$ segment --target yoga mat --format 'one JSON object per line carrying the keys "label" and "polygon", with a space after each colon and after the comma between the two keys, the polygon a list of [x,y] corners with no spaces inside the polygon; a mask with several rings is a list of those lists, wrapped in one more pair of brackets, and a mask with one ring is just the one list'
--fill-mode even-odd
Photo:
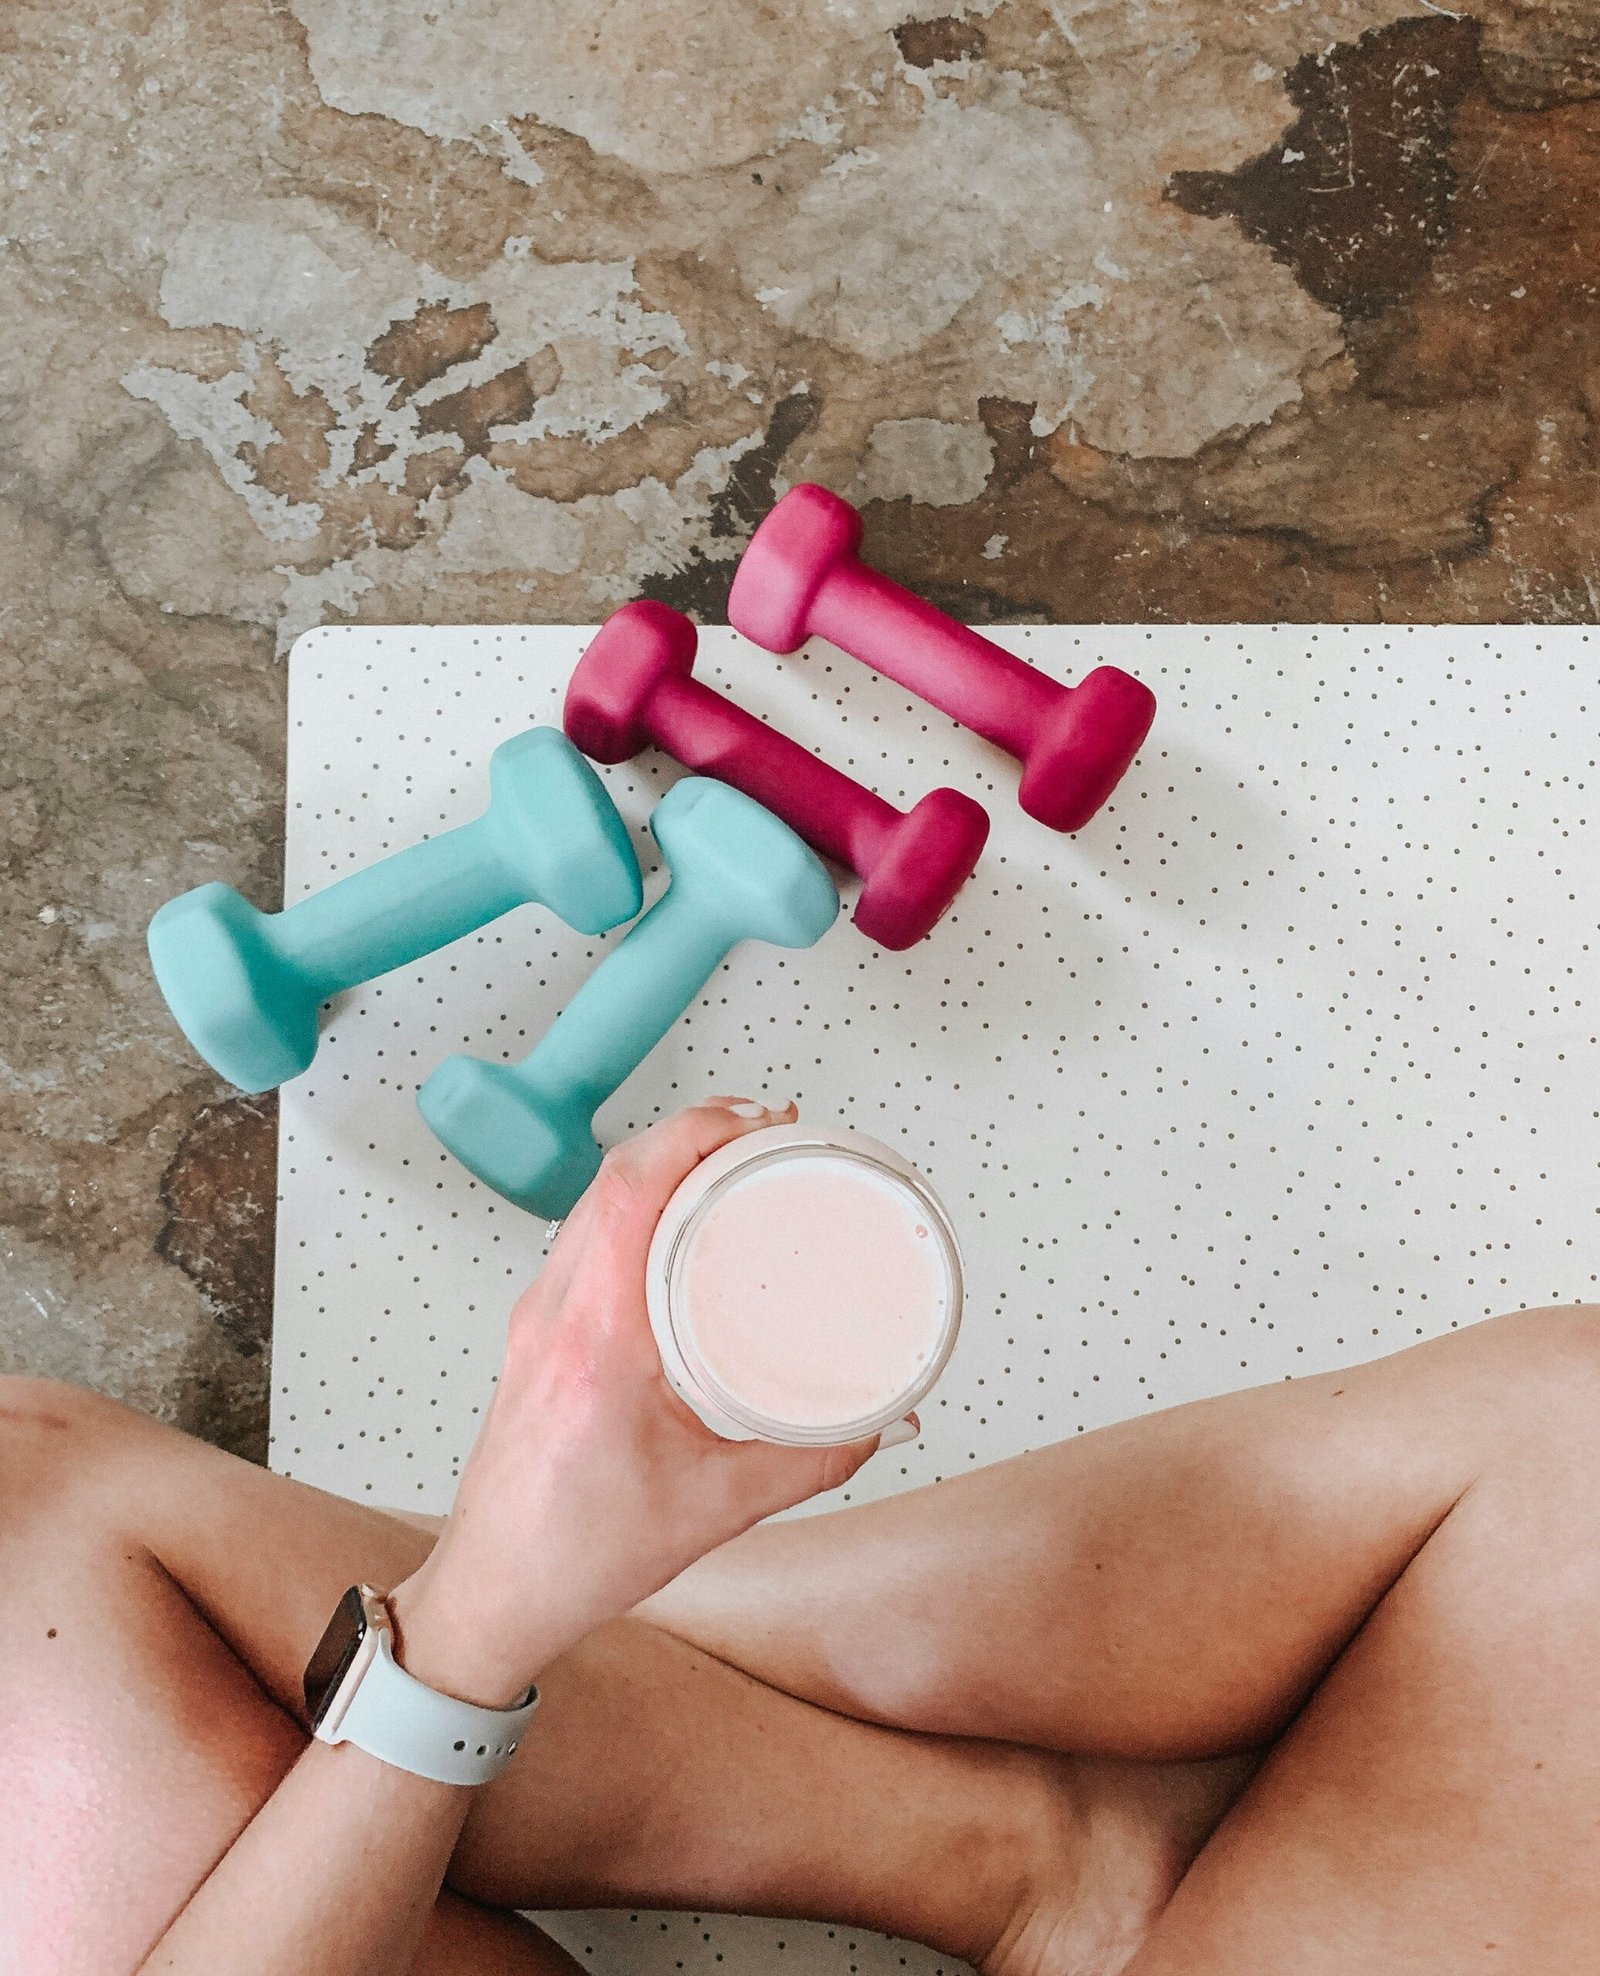
{"label": "yoga mat", "polygon": [[[889,955],[841,921],[811,952],[739,949],[656,1053],[599,1116],[606,1142],[712,1090],[796,1097],[807,1121],[854,1124],[904,1149],[946,1197],[970,1265],[966,1326],[916,1446],[879,1457],[850,1489],[854,1499],[932,1482],[1060,1437],[1203,1395],[1357,1362],[1509,1307],[1594,1298],[1600,1119],[1594,1093],[1600,857],[1595,758],[1600,638],[1579,628],[1325,627],[1032,627],[988,634],[1063,681],[1110,661],[1146,679],[1160,699],[1155,730],[1113,802],[1076,839],[1054,836],[1015,808],[1016,764],[822,642],[779,661],[719,627],[702,634],[702,676],[903,807],[940,782],[971,791],[993,811],[991,848],[951,914],[918,949]],[[529,1048],[605,949],[531,907],[337,1002],[313,1068],[282,1091],[272,1462],[279,1471],[382,1505],[442,1511],[492,1388],[509,1301],[540,1266],[543,1228],[474,1183],[428,1135],[413,1104],[416,1085],[452,1049],[515,1056]],[[478,812],[491,748],[527,724],[553,721],[589,628],[325,628],[303,635],[291,654],[286,900]],[[701,1915],[555,1917],[551,1930],[597,1970],[932,1973],[941,1957],[848,1930]],[[679,771],[655,755],[602,773],[655,868],[645,817]]]}

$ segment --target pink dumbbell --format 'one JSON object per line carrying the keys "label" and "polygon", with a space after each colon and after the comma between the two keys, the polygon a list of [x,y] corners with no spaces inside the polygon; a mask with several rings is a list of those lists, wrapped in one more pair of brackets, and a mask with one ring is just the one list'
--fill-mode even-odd
{"label": "pink dumbbell", "polygon": [[584,753],[600,762],[629,760],[651,742],[691,769],[718,778],[762,803],[825,855],[860,875],[864,882],[853,918],[862,932],[889,949],[908,948],[931,930],[974,868],[988,834],[989,816],[975,800],[948,788],[935,789],[905,813],[691,676],[698,636],[691,620],[660,602],[638,601],[616,611],[601,628],[572,673],[564,708],[565,731]]}
{"label": "pink dumbbell", "polygon": [[816,633],[934,705],[1024,763],[1018,799],[1025,812],[1057,831],[1075,831],[1084,825],[1113,792],[1147,733],[1155,713],[1155,697],[1142,683],[1113,665],[1097,667],[1076,687],[1063,686],[871,568],[857,554],[864,524],[852,505],[819,486],[802,483],[782,498],[756,531],[734,575],[728,615],[735,628],[773,652],[790,653]]}

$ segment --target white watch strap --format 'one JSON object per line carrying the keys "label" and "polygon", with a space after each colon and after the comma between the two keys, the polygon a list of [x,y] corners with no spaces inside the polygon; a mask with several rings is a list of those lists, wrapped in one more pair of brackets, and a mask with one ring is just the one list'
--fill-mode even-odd
{"label": "white watch strap", "polygon": [[488,1709],[441,1693],[418,1681],[394,1660],[389,1632],[376,1627],[376,1652],[331,1734],[319,1729],[318,1738],[331,1743],[351,1742],[379,1760],[434,1781],[463,1786],[485,1783],[503,1771],[519,1744],[539,1702],[536,1689],[523,1705],[505,1710]]}

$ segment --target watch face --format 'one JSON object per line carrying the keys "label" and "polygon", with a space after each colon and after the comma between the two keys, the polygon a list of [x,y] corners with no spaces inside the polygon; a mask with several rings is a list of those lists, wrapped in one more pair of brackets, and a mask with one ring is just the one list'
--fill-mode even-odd
{"label": "watch face", "polygon": [[351,1586],[343,1596],[307,1666],[303,1680],[304,1693],[308,1718],[313,1730],[317,1727],[355,1659],[367,1630],[367,1620],[360,1586]]}

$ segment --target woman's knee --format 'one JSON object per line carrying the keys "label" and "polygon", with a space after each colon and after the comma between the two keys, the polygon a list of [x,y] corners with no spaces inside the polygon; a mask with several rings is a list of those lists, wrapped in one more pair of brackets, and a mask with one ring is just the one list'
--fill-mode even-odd
{"label": "woman's knee", "polygon": [[[1528,1492],[1534,1504],[1543,1503],[1556,1530],[1577,1506],[1600,1494],[1600,1438],[1594,1431],[1600,1416],[1600,1305],[1567,1305],[1515,1311],[1444,1336],[1415,1365],[1427,1382],[1401,1401],[1447,1423],[1461,1454],[1461,1477],[1473,1495],[1486,1494],[1495,1502]],[[1494,1523],[1451,1515],[1451,1528],[1458,1533],[1464,1525],[1490,1537]]]}
{"label": "woman's knee", "polygon": [[55,1511],[81,1511],[85,1493],[106,1481],[121,1454],[160,1429],[133,1410],[78,1386],[50,1379],[0,1375],[0,1493],[14,1518],[24,1512],[30,1503]]}
{"label": "woman's knee", "polygon": [[1600,1408],[1600,1305],[1575,1304],[1518,1310],[1484,1322],[1467,1334],[1477,1342],[1488,1390],[1502,1401],[1507,1418],[1524,1434],[1542,1435],[1569,1419],[1594,1421]]}
{"label": "woman's knee", "polygon": [[43,1437],[111,1432],[120,1427],[132,1430],[153,1428],[156,1424],[134,1409],[83,1386],[51,1378],[18,1374],[0,1375],[0,1424]]}

